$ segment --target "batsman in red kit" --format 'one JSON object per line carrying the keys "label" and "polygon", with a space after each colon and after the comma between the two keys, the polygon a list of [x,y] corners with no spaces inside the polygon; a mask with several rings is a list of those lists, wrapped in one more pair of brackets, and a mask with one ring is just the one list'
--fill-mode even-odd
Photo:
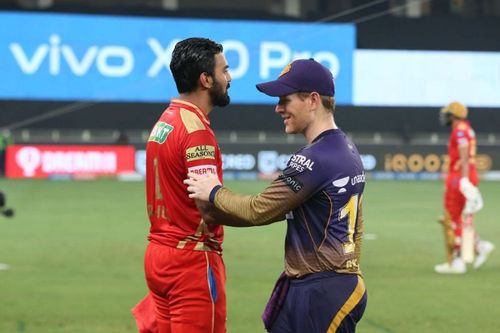
{"label": "batsman in red kit", "polygon": [[[435,272],[446,274],[461,274],[466,272],[466,261],[473,260],[473,268],[479,268],[486,260],[489,254],[494,248],[493,243],[480,239],[474,231],[472,222],[474,214],[483,207],[483,200],[477,187],[478,183],[478,177],[475,164],[476,150],[476,140],[474,131],[467,119],[468,109],[462,104],[454,101],[441,109],[440,118],[441,125],[451,126],[451,133],[448,145],[449,165],[444,198],[445,216],[440,219],[444,229],[447,258],[447,262],[435,266]],[[464,216],[468,227],[464,230]],[[469,251],[471,255],[465,255]],[[475,251],[475,260],[473,258]]]}
{"label": "batsman in red kit", "polygon": [[[223,227],[219,225],[207,225],[199,213],[203,210],[202,203],[189,198],[183,181],[189,172],[197,174],[215,173],[222,182],[222,163],[220,151],[208,117],[214,106],[226,106],[229,102],[228,90],[231,79],[221,45],[205,38],[190,38],[178,42],[173,51],[170,67],[179,93],[179,98],[173,99],[152,129],[147,145],[146,172],[147,208],[150,224],[149,244],[145,256],[145,274],[151,297],[133,310],[141,332],[178,333],[219,333],[226,332],[226,311],[225,270],[222,257]],[[141,312],[146,316],[149,308],[154,309],[156,322],[153,328],[141,328]]]}

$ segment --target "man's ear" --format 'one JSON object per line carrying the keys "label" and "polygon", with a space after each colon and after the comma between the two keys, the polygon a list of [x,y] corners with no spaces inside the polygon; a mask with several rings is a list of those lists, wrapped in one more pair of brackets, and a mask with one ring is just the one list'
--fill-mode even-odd
{"label": "man's ear", "polygon": [[312,92],[310,95],[310,101],[311,109],[317,109],[322,104],[321,97],[317,92]]}
{"label": "man's ear", "polygon": [[199,78],[200,84],[203,88],[208,89],[212,88],[213,84],[213,77],[207,73],[206,72],[202,72],[204,73],[201,73]]}

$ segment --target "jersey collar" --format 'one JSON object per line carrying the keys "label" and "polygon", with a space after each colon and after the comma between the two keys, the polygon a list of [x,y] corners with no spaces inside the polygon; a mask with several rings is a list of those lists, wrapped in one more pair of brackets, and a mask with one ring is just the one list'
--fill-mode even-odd
{"label": "jersey collar", "polygon": [[179,104],[187,106],[191,110],[198,114],[199,117],[208,125],[210,125],[210,122],[206,115],[202,112],[200,108],[194,104],[191,103],[180,99],[173,99],[172,98],[171,103]]}

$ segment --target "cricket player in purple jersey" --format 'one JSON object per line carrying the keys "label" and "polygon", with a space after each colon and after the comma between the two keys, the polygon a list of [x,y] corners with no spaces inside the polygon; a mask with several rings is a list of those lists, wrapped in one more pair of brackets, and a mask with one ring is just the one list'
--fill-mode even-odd
{"label": "cricket player in purple jersey", "polygon": [[294,60],[283,70],[277,80],[257,85],[257,89],[268,95],[280,98],[275,110],[283,119],[286,134],[303,134],[308,144],[296,152],[291,158],[282,174],[269,185],[263,192],[256,195],[239,195],[222,186],[217,177],[191,174],[184,182],[188,185],[189,197],[212,202],[216,208],[237,218],[230,221],[219,221],[227,225],[242,227],[265,225],[286,219],[288,225],[285,246],[285,270],[278,280],[263,314],[264,325],[269,332],[277,333],[332,332],[355,332],[355,328],[364,313],[367,301],[367,295],[360,268],[361,243],[363,231],[362,199],[365,182],[364,169],[357,149],[342,130],[336,126],[333,115],[335,107],[333,77],[328,69],[312,59]]}

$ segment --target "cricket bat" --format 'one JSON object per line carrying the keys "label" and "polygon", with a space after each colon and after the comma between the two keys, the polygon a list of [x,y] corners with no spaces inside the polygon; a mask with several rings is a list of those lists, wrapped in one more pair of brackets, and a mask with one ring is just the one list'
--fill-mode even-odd
{"label": "cricket bat", "polygon": [[462,260],[466,263],[471,263],[474,261],[475,247],[475,230],[473,220],[474,214],[464,214],[462,234],[462,238],[461,251]]}

